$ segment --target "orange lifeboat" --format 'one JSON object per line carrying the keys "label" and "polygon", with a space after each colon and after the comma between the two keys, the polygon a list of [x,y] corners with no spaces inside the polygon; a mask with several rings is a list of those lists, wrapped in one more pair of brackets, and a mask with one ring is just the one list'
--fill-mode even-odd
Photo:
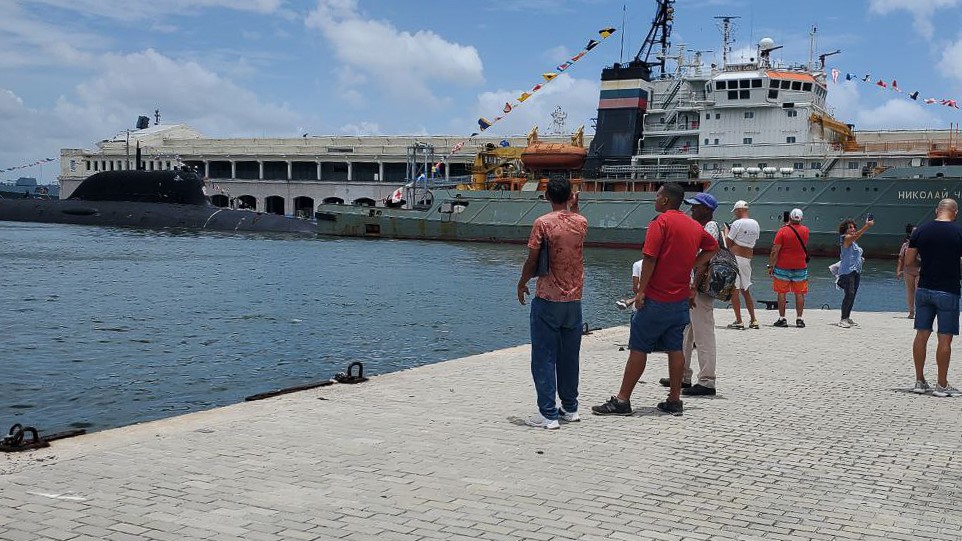
{"label": "orange lifeboat", "polygon": [[521,160],[526,170],[537,171],[560,170],[579,170],[583,168],[587,154],[587,149],[574,145],[558,143],[546,143],[538,141],[534,141],[525,148],[521,156]]}

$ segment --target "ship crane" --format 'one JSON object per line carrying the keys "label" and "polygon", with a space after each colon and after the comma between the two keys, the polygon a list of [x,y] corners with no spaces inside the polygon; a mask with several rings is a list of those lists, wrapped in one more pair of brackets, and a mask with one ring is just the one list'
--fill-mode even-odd
{"label": "ship crane", "polygon": [[826,62],[827,57],[841,53],[841,50],[837,49],[837,50],[831,52],[818,55],[819,62],[820,66],[819,70],[824,70]]}
{"label": "ship crane", "polygon": [[[633,63],[641,63],[650,69],[657,66],[660,70],[659,75],[663,77],[666,73],[665,66],[671,44],[669,40],[672,28],[674,12],[674,0],[658,0],[658,5],[655,17],[647,35],[640,49],[634,58]],[[660,50],[655,52],[655,45],[658,45]]]}

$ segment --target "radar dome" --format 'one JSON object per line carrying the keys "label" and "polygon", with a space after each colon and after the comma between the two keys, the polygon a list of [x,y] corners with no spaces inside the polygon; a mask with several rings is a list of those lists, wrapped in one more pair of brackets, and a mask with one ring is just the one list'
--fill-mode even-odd
{"label": "radar dome", "polygon": [[775,44],[774,39],[766,37],[760,40],[758,44],[759,48],[763,51],[770,50],[774,48]]}

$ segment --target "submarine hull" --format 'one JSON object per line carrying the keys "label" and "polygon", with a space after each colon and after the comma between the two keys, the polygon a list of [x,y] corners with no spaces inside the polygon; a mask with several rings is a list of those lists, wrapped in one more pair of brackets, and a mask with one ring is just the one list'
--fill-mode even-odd
{"label": "submarine hull", "polygon": [[109,201],[51,200],[22,199],[18,200],[0,200],[0,221],[52,223],[114,227],[127,227],[153,229],[193,229],[223,231],[296,233],[301,234],[316,234],[316,225],[310,221],[244,210],[221,209],[217,207],[188,204]]}

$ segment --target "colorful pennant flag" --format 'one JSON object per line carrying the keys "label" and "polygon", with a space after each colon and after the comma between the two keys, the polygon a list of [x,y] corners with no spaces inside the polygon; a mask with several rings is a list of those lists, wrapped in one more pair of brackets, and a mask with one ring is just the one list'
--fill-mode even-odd
{"label": "colorful pennant flag", "polygon": [[840,73],[838,69],[834,68],[832,68],[831,72],[831,76],[834,83],[837,83]]}
{"label": "colorful pennant flag", "polygon": [[909,94],[908,98],[909,97],[913,100],[917,100],[918,98],[919,93],[920,92],[916,91]]}
{"label": "colorful pennant flag", "polygon": [[[591,38],[580,52],[568,60],[558,65],[553,72],[542,72],[543,83],[537,83],[528,92],[522,92],[517,98],[517,103],[506,102],[502,110],[503,114],[490,121],[483,117],[478,118],[477,123],[481,133],[502,119],[537,92],[542,89],[544,85],[549,83],[558,77],[559,73],[568,69],[576,62],[582,58],[591,50],[597,47],[600,42]],[[448,155],[443,158],[439,164],[446,162],[447,158],[463,149],[467,141],[479,135],[479,132],[473,132],[467,140],[459,142],[452,147]],[[612,27],[607,27],[598,32],[602,40],[606,39],[615,33],[616,29]]]}
{"label": "colorful pennant flag", "polygon": [[886,84],[883,80],[879,79],[876,83],[876,85],[880,87],[885,88],[887,87],[887,82]]}

